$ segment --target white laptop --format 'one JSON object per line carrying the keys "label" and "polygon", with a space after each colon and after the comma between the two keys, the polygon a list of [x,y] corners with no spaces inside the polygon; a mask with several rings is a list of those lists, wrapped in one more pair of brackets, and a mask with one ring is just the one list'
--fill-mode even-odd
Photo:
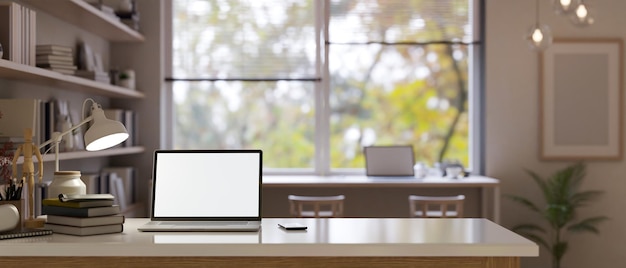
{"label": "white laptop", "polygon": [[409,145],[397,145],[395,146],[370,146],[364,147],[364,152],[366,164],[366,176],[388,177],[401,177],[414,178],[414,164],[413,147]]}
{"label": "white laptop", "polygon": [[261,222],[262,150],[155,150],[154,155],[154,162],[151,216],[151,221],[137,229],[143,231],[259,231]]}

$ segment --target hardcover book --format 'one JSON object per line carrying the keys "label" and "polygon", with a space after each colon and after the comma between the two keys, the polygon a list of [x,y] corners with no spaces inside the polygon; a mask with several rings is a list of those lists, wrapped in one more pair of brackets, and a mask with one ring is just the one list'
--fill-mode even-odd
{"label": "hardcover book", "polygon": [[56,224],[46,223],[44,228],[52,230],[55,233],[66,234],[80,236],[84,236],[102,234],[119,233],[123,231],[123,224],[103,225],[99,226],[81,227],[61,225]]}
{"label": "hardcover book", "polygon": [[67,216],[76,217],[91,217],[113,215],[122,213],[120,207],[116,205],[105,207],[79,208],[54,206],[42,205],[42,214],[51,215]]}
{"label": "hardcover book", "polygon": [[81,208],[102,207],[109,207],[114,204],[114,200],[104,200],[82,201],[70,201],[64,202],[56,198],[49,198],[42,200],[42,205],[51,206],[67,207],[74,208]]}
{"label": "hardcover book", "polygon": [[0,3],[0,42],[3,47],[3,53],[2,58],[8,60],[21,63],[22,43],[22,30],[21,7],[18,3],[11,2]]}
{"label": "hardcover book", "polygon": [[51,44],[40,44],[42,45],[37,45],[36,48],[37,54],[39,54],[50,51],[53,52],[63,52],[67,53],[72,54],[73,50],[73,48],[68,46],[59,45]]}
{"label": "hardcover book", "polygon": [[106,225],[123,224],[125,220],[124,215],[117,215],[103,216],[84,218],[54,215],[47,215],[47,223],[52,224],[81,227],[86,227]]}
{"label": "hardcover book", "polygon": [[36,60],[37,64],[42,64],[47,63],[50,61],[55,61],[73,63],[73,57],[71,56],[52,55],[48,54],[38,54],[40,55],[36,55]]}

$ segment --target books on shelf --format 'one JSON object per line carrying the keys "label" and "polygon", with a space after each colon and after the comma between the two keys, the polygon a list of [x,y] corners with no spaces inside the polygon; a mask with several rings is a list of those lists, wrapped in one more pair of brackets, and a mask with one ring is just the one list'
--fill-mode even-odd
{"label": "books on shelf", "polygon": [[122,123],[125,127],[129,135],[128,139],[115,147],[132,147],[138,145],[137,136],[137,114],[132,110],[120,109],[111,108],[107,109],[103,109],[106,117],[108,119],[115,120]]}
{"label": "books on shelf", "polygon": [[[34,132],[31,133],[36,134],[38,129],[37,125],[38,115],[38,99],[0,99],[0,112],[2,115],[2,120],[0,120],[0,136],[11,137],[24,137],[24,129],[29,128]],[[33,139],[34,143],[39,141]]]}
{"label": "books on shelf", "polygon": [[0,240],[19,238],[31,237],[40,236],[50,235],[54,232],[53,231],[49,229],[39,229],[21,228],[23,229],[4,232],[0,232]]}
{"label": "books on shelf", "polygon": [[47,44],[45,45],[36,45],[36,66],[42,68],[68,75],[74,75],[77,68],[74,62],[73,48],[68,46]]}
{"label": "books on shelf", "polygon": [[81,227],[65,225],[54,224],[50,223],[46,223],[44,228],[52,230],[52,232],[57,233],[73,235],[80,236],[85,236],[103,234],[119,233],[123,231],[123,224],[102,225],[98,226]]}
{"label": "books on shelf", "polygon": [[36,25],[36,12],[26,7],[14,2],[5,2],[0,2],[0,42],[3,46],[4,52],[2,58],[8,60],[18,63],[35,66]]}
{"label": "books on shelf", "polygon": [[[102,173],[109,173],[109,180],[114,180],[114,182],[113,183],[109,182],[109,187],[111,188],[112,192],[118,199],[118,204],[123,205],[122,210],[126,206],[131,204],[136,201],[134,190],[136,172],[134,167],[130,166],[122,166],[118,167],[106,167],[102,169]],[[123,189],[115,189],[120,187],[116,183],[120,183],[122,188]],[[116,182],[115,180],[119,180],[119,182]],[[117,190],[117,194],[115,194],[116,190]],[[124,196],[120,196],[121,193]]]}
{"label": "books on shelf", "polygon": [[99,188],[100,184],[99,181],[100,177],[98,176],[101,174],[94,172],[87,172],[89,173],[82,172],[81,175],[81,179],[86,186],[86,193],[89,194],[96,194],[100,193]]}
{"label": "books on shelf", "polygon": [[86,227],[108,225],[123,224],[126,218],[122,215],[118,214],[116,215],[102,216],[94,217],[90,217],[84,218],[64,216],[54,215],[47,215],[47,223],[52,224],[71,226],[80,227]]}
{"label": "books on shelf", "polygon": [[63,63],[72,64],[74,60],[72,56],[57,55],[47,54],[37,54],[36,59],[36,63],[39,64],[46,64],[50,62],[50,61]]}
{"label": "books on shelf", "polygon": [[36,46],[36,54],[41,54],[60,55],[73,56],[73,48],[69,46],[58,45],[54,44],[41,44]]}
{"label": "books on shelf", "polygon": [[77,208],[57,206],[42,205],[42,214],[53,215],[65,216],[80,217],[90,217],[112,215],[121,213],[120,207],[117,205],[108,206],[100,207],[87,207]]}
{"label": "books on shelf", "polygon": [[76,70],[75,72],[75,76],[104,83],[110,84],[110,77],[108,73],[103,71],[96,71],[80,70]]}

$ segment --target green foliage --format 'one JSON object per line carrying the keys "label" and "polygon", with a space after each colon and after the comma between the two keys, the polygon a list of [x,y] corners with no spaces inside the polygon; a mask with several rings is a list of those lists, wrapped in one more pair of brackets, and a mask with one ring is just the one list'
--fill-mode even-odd
{"label": "green foliage", "polygon": [[585,176],[585,164],[577,163],[563,169],[544,179],[533,171],[525,170],[541,190],[545,202],[543,206],[534,203],[528,199],[517,195],[507,195],[508,198],[538,214],[541,218],[550,228],[546,229],[536,223],[525,223],[514,226],[512,230],[524,236],[550,251],[552,255],[552,268],[559,268],[562,259],[568,249],[568,242],[564,236],[568,233],[578,233],[587,232],[599,234],[597,226],[609,218],[602,216],[591,217],[580,220],[577,219],[577,209],[589,204],[601,196],[603,192],[593,190],[579,191],[580,185]]}
{"label": "green foliage", "polygon": [[[173,82],[175,127],[173,131],[175,148],[261,148],[265,153],[264,166],[272,168],[313,168],[316,154],[330,157],[331,168],[363,168],[362,145],[368,145],[366,134],[375,134],[375,145],[412,144],[416,152],[415,160],[432,164],[450,159],[469,165],[469,122],[467,109],[468,79],[468,64],[472,46],[439,44],[425,45],[331,44],[323,48],[329,52],[329,82],[259,81]],[[319,77],[315,48],[318,33],[314,26],[315,17],[324,18],[315,12],[317,1],[202,1],[178,0],[174,2],[173,72],[176,78],[230,78]],[[383,1],[328,1],[330,16],[345,16],[359,19],[350,23],[351,30],[329,22],[329,35],[350,35],[362,33],[377,40],[394,40],[400,35],[402,40],[455,40],[464,35],[465,27],[444,27],[437,12],[429,12],[427,1],[406,1],[391,5]],[[446,5],[457,13],[456,21],[469,21],[468,1],[452,1]],[[381,11],[363,16],[362,6],[374,4]],[[327,90],[315,85],[327,83],[330,87],[327,101],[315,102]],[[316,122],[315,114],[323,114],[326,121]],[[425,25],[415,27],[416,15]],[[355,131],[358,137],[345,138]],[[402,9],[416,12],[394,12]]]}

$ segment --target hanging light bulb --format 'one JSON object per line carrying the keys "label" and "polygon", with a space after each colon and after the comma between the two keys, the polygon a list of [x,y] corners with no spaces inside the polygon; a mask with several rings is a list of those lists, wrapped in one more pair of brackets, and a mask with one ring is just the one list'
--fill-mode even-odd
{"label": "hanging light bulb", "polygon": [[532,50],[543,50],[550,46],[552,42],[552,34],[549,26],[545,25],[535,24],[530,29],[526,37],[527,42]]}
{"label": "hanging light bulb", "polygon": [[570,19],[574,25],[581,27],[589,26],[590,25],[594,23],[594,18],[593,18],[587,5],[581,0],[581,1],[576,7],[574,12],[570,15]]}
{"label": "hanging light bulb", "polygon": [[574,12],[576,7],[580,4],[580,0],[553,0],[553,5],[555,13],[561,15],[566,15],[570,14]]}
{"label": "hanging light bulb", "polygon": [[549,26],[544,24],[544,25],[540,24],[539,19],[539,2],[540,1],[536,0],[536,19],[534,24],[530,28],[528,32],[525,37],[529,45],[532,50],[543,50],[547,48],[552,42],[552,34]]}

